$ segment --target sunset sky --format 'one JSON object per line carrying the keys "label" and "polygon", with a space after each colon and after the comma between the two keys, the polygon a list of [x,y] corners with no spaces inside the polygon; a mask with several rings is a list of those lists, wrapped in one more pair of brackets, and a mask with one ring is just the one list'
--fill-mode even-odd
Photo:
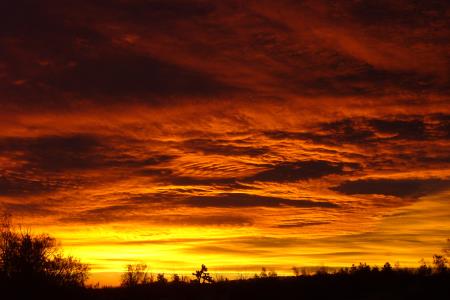
{"label": "sunset sky", "polygon": [[93,279],[114,284],[127,263],[147,262],[151,272],[190,273],[204,262],[213,273],[256,273],[264,266],[287,274],[292,266],[346,266],[361,262],[382,265],[386,260],[405,266],[416,266],[422,257],[430,262],[433,254],[441,251],[450,235],[450,1],[337,1],[315,0],[296,1],[96,0],[10,0],[0,2],[0,211],[11,213],[16,223],[35,232],[47,232],[59,240],[65,253],[76,256],[92,266]]}

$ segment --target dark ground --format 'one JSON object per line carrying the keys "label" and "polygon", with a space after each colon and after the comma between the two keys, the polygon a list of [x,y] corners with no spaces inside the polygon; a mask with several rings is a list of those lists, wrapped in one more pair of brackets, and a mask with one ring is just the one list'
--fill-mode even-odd
{"label": "dark ground", "polygon": [[421,275],[407,272],[377,273],[355,274],[326,274],[310,276],[265,278],[242,280],[224,281],[211,284],[185,283],[154,283],[128,288],[69,288],[18,286],[2,284],[2,292],[1,299],[61,299],[65,300],[76,299],[96,300],[111,299],[159,299],[163,300],[182,299],[191,300],[195,299],[204,300],[215,299],[219,300],[238,299],[360,299],[450,299],[450,274]]}

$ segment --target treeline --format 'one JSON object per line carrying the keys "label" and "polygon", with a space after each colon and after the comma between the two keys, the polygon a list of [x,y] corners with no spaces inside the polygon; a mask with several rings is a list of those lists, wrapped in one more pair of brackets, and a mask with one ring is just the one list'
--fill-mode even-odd
{"label": "treeline", "polygon": [[433,264],[428,264],[422,259],[418,268],[402,268],[398,263],[393,267],[390,262],[386,262],[382,267],[375,266],[371,266],[365,263],[348,267],[336,269],[330,269],[326,267],[321,267],[314,271],[309,270],[306,268],[292,267],[293,276],[279,276],[275,270],[267,270],[264,266],[260,273],[249,276],[240,275],[236,278],[230,279],[220,274],[215,276],[210,275],[208,268],[202,264],[200,270],[195,271],[192,276],[180,275],[175,273],[167,277],[165,273],[156,273],[158,274],[149,273],[146,264],[130,264],[126,266],[126,270],[121,276],[121,287],[129,288],[154,284],[160,285],[171,284],[208,284],[220,282],[247,280],[270,279],[293,277],[297,278],[314,276],[318,277],[329,276],[340,276],[344,275],[353,276],[358,276],[368,274],[377,275],[395,275],[430,276],[435,275],[439,276],[446,275],[450,275],[450,270],[447,258],[443,255],[433,255]]}
{"label": "treeline", "polygon": [[[133,268],[127,270],[124,275],[121,287],[96,289],[92,290],[93,299],[154,299],[177,300],[182,299],[191,300],[198,299],[211,300],[286,299],[381,299],[385,300],[412,299],[426,300],[431,299],[446,299],[450,293],[450,274],[446,258],[437,255],[432,265],[422,264],[417,268],[403,268],[386,263],[382,267],[370,266],[364,263],[346,268],[330,271],[325,268],[321,268],[312,273],[304,272],[299,268],[293,268],[293,276],[279,276],[274,270],[268,271],[264,267],[260,273],[247,278],[229,279],[222,277],[215,277],[208,281],[198,280],[197,272],[203,270],[208,271],[206,266],[195,272],[190,276],[181,277],[175,274],[166,278],[163,273],[155,276],[145,274],[145,268],[140,268],[138,276]],[[132,275],[137,275],[132,285],[124,278]]]}

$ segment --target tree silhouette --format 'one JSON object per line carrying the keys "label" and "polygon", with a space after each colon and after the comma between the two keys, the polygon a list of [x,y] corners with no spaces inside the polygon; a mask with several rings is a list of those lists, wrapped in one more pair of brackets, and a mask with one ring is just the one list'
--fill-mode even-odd
{"label": "tree silhouette", "polygon": [[433,258],[433,263],[435,266],[437,273],[446,273],[448,269],[448,265],[447,267],[448,262],[446,258],[442,255],[434,255]]}
{"label": "tree silhouette", "polygon": [[126,266],[127,270],[122,274],[121,279],[121,286],[131,288],[129,287],[134,287],[139,285],[148,283],[147,266],[146,264],[136,264],[134,265],[130,264]]}
{"label": "tree silhouette", "polygon": [[213,279],[207,271],[208,271],[208,268],[203,264],[202,263],[201,269],[196,271],[193,273],[192,274],[197,278],[193,281],[195,282],[202,283],[202,284],[207,283],[211,283],[215,281]]}
{"label": "tree silhouette", "polygon": [[267,278],[268,276],[267,271],[265,267],[262,267],[261,271],[259,276],[262,278]]}
{"label": "tree silhouette", "polygon": [[168,280],[165,278],[165,274],[163,273],[159,273],[158,275],[157,273],[156,281],[157,279],[157,283],[162,284],[167,284]]}
{"label": "tree silhouette", "polygon": [[0,231],[0,274],[6,280],[17,282],[25,282],[37,284],[44,283],[54,284],[64,286],[83,286],[88,277],[89,266],[72,257],[64,257],[61,251],[58,247],[55,239],[45,234],[39,235],[32,235],[31,233],[18,231],[13,229],[9,216],[3,216]]}
{"label": "tree silhouette", "polygon": [[392,268],[391,264],[388,262],[386,262],[383,267],[382,270],[382,272],[387,273],[391,273],[393,271]]}
{"label": "tree silhouette", "polygon": [[417,274],[418,274],[422,276],[428,276],[432,274],[432,268],[428,265],[427,264],[424,259],[421,259],[419,263],[421,264],[417,270]]}
{"label": "tree silhouette", "polygon": [[181,281],[181,279],[179,275],[175,273],[175,274],[172,275],[172,283],[180,283]]}

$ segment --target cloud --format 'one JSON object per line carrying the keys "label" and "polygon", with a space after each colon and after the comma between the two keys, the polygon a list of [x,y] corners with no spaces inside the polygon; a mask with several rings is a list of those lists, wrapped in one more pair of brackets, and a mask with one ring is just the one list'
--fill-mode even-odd
{"label": "cloud", "polygon": [[428,141],[447,139],[449,132],[449,123],[447,114],[430,114],[422,116],[401,114],[403,115],[394,115],[383,118],[374,118],[362,117],[350,119],[346,118],[329,122],[324,122],[316,124],[313,128],[301,132],[281,131],[267,131],[263,133],[271,139],[280,140],[286,139],[291,140],[300,140],[309,141],[315,144],[335,145],[350,144],[375,147],[381,143],[400,140],[405,141],[430,140]]}
{"label": "cloud", "polygon": [[442,114],[436,114],[433,116],[434,122],[435,120],[437,124],[436,128],[438,133],[438,136],[443,138],[446,139],[450,139],[450,114],[446,114],[440,113]]}
{"label": "cloud", "polygon": [[205,154],[215,154],[229,156],[237,156],[242,155],[251,156],[262,155],[268,153],[269,149],[265,147],[237,146],[230,143],[233,141],[225,141],[227,140],[218,141],[203,139],[193,139],[184,141],[183,146],[187,147],[188,149],[201,152]]}
{"label": "cloud", "polygon": [[39,195],[55,191],[62,187],[62,183],[46,180],[30,179],[4,175],[0,175],[0,196],[19,197],[24,196],[28,196]]}
{"label": "cloud", "polygon": [[[31,203],[25,202],[27,203],[0,203],[0,205],[4,211],[13,216],[38,216],[38,217],[54,215],[58,213],[57,210],[53,209],[51,206],[40,203]],[[12,195],[7,195],[10,196]]]}
{"label": "cloud", "polygon": [[374,119],[369,121],[369,124],[373,126],[376,130],[382,133],[386,133],[394,135],[394,138],[414,140],[415,139],[421,140],[426,139],[426,130],[424,122],[421,120],[386,120]]}
{"label": "cloud", "polygon": [[[77,135],[53,136],[46,136],[27,138],[6,138],[0,139],[0,152],[11,156],[25,164],[22,168],[29,170],[36,170],[44,172],[64,172],[78,170],[84,170],[86,171],[99,169],[120,167],[133,168],[151,166],[157,165],[171,160],[175,157],[167,155],[156,155],[144,157],[135,157],[126,153],[122,146],[118,149],[111,145],[109,137],[105,137],[83,134],[75,134]],[[120,142],[127,143],[131,142],[124,139]]]}
{"label": "cloud", "polygon": [[270,254],[270,251],[258,249],[246,249],[238,248],[234,246],[230,245],[229,246],[223,245],[202,245],[198,246],[194,245],[195,246],[189,246],[184,249],[183,252],[189,254],[196,254],[200,253],[205,254],[215,254],[226,255],[237,256],[235,255],[256,257]]}
{"label": "cloud", "polygon": [[159,226],[238,226],[249,226],[254,223],[251,217],[244,216],[237,214],[221,214],[213,213],[202,215],[191,215],[168,213],[149,213],[149,209],[155,211],[160,209],[165,206],[173,208],[181,203],[172,200],[172,204],[167,198],[166,201],[161,201],[158,203],[145,203],[137,201],[141,203],[132,203],[135,201],[129,201],[129,204],[120,204],[72,213],[60,218],[59,221],[68,224],[99,224],[130,223],[140,224],[146,226],[151,224]]}
{"label": "cloud", "polygon": [[332,188],[334,190],[348,195],[365,194],[379,194],[400,197],[409,197],[416,198],[444,191],[450,189],[450,180],[442,179],[360,179],[362,180],[346,181],[337,186]]}
{"label": "cloud", "polygon": [[328,161],[316,160],[311,160],[309,161],[289,162],[271,166],[266,170],[249,177],[245,178],[245,181],[257,181],[280,182],[292,182],[302,180],[315,179],[334,174],[344,174],[344,163],[336,163]]}
{"label": "cloud", "polygon": [[304,221],[292,221],[284,222],[273,227],[280,228],[300,228],[309,226],[313,226],[329,224],[332,222],[322,221],[308,221],[302,220]]}
{"label": "cloud", "polygon": [[188,216],[184,215],[172,215],[157,217],[156,219],[158,223],[163,224],[171,224],[174,226],[198,226],[202,227],[213,226],[250,226],[254,223],[252,217],[230,214],[221,215],[219,214],[208,214],[203,216],[201,215]]}
{"label": "cloud", "polygon": [[[329,175],[341,175],[345,173],[344,168],[357,169],[360,167],[357,163],[346,163],[316,160],[306,160],[308,161],[288,162],[283,162],[276,164],[264,164],[265,170],[257,172],[256,174],[247,176],[238,174],[232,177],[225,177],[205,176],[178,176],[169,172],[169,176],[160,178],[163,182],[165,180],[177,185],[221,185],[233,188],[247,188],[246,184],[257,182],[270,182],[283,183],[301,181],[320,178]],[[159,174],[159,171],[150,171],[150,175],[154,173]],[[240,151],[239,154],[234,154],[238,156],[243,155]]]}
{"label": "cloud", "polygon": [[192,177],[180,176],[175,176],[171,178],[169,178],[169,180],[172,184],[179,185],[225,185],[238,186],[240,185],[236,182],[236,178],[217,178],[213,177],[205,178]]}
{"label": "cloud", "polygon": [[87,209],[82,211],[69,213],[62,217],[60,217],[58,221],[64,223],[70,223],[93,224],[106,224],[116,222],[122,222],[128,220],[138,221],[139,219],[134,216],[134,210],[138,208],[132,205],[122,204],[113,205],[105,206],[99,208]]}
{"label": "cloud", "polygon": [[181,67],[146,56],[142,56],[118,50],[117,53],[102,53],[97,57],[80,59],[75,66],[67,69],[53,77],[48,78],[47,82],[57,88],[85,96],[115,96],[107,101],[122,96],[146,96],[144,101],[153,101],[156,105],[155,96],[160,97],[174,96],[185,97],[208,96],[218,96],[225,92],[231,92],[231,87],[217,81],[207,74]]}
{"label": "cloud", "polygon": [[262,196],[250,194],[238,193],[225,193],[215,196],[196,196],[190,197],[182,202],[184,204],[193,207],[218,207],[229,208],[252,207],[282,207],[286,206],[304,208],[312,208],[316,207],[325,208],[338,208],[339,206],[334,203],[321,201],[299,200],[293,200],[282,198],[267,196]]}

